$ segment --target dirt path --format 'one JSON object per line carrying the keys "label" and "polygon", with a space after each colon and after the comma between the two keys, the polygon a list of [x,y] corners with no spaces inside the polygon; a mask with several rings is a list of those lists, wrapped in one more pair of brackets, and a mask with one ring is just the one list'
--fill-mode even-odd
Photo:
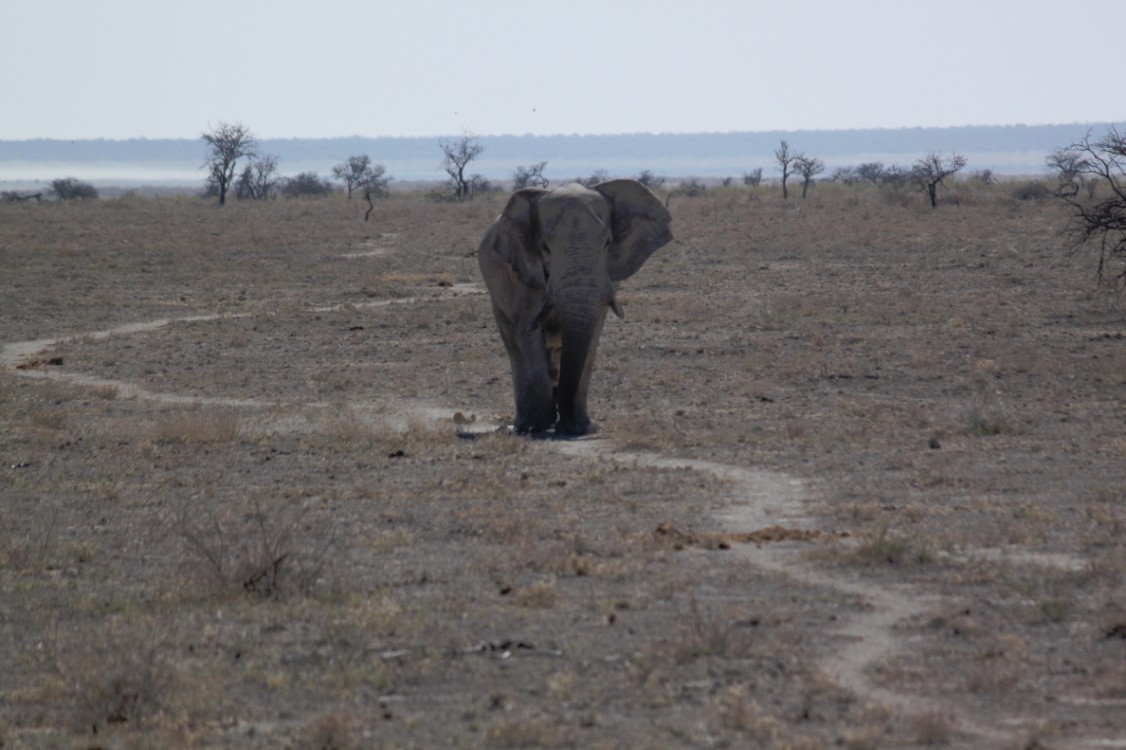
{"label": "dirt path", "polygon": [[[873,683],[868,674],[872,667],[910,645],[898,627],[909,618],[941,607],[939,598],[927,596],[908,586],[890,587],[869,583],[847,573],[829,573],[816,569],[802,557],[807,545],[796,540],[755,544],[735,544],[733,552],[757,566],[807,585],[820,586],[864,601],[867,609],[840,623],[834,635],[840,646],[820,663],[823,673],[863,699],[880,702],[907,716],[938,713],[956,716],[959,731],[975,740],[996,745],[1020,740],[1018,735],[969,723],[954,707],[929,697],[889,691]],[[727,482],[730,504],[714,518],[722,530],[743,534],[776,525],[788,529],[814,530],[815,519],[807,512],[808,493],[804,480],[778,472],[654,454],[620,451],[610,440],[595,438],[554,442],[562,453],[598,461],[662,469],[688,469]],[[212,405],[275,412],[262,417],[275,429],[299,429],[304,418],[286,411],[329,407],[320,402],[293,404],[261,399],[192,396],[151,390],[131,383],[68,372],[60,367],[27,367],[31,363],[47,358],[52,347],[80,337],[106,338],[155,331],[178,322],[205,322],[243,316],[214,314],[162,319],[124,325],[89,333],[0,345],[0,365],[20,376],[61,381],[81,386],[116,388],[121,397],[189,405]],[[502,426],[484,419],[465,424],[452,409],[420,402],[399,402],[394,405],[358,403],[348,405],[360,417],[393,430],[407,429],[412,422],[447,425],[457,423],[459,431],[487,432]],[[412,303],[420,297],[362,302],[365,307]],[[445,291],[447,297],[481,293],[479,289],[462,286]],[[310,308],[321,313],[339,306]]]}

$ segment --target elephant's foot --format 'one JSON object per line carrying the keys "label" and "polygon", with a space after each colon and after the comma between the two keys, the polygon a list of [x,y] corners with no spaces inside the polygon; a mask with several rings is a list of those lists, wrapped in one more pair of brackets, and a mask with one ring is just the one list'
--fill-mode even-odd
{"label": "elephant's foot", "polygon": [[575,420],[568,423],[561,419],[555,424],[555,432],[558,437],[577,437],[594,434],[598,432],[598,425],[591,421],[588,417],[580,420]]}
{"label": "elephant's foot", "polygon": [[513,429],[518,433],[523,434],[547,432],[555,423],[556,417],[554,413],[549,414],[532,415],[524,415],[518,414],[516,419],[513,425]]}

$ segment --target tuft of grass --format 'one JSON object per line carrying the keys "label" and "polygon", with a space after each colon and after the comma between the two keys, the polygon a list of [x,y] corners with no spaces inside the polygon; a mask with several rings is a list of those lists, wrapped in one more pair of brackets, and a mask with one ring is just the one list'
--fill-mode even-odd
{"label": "tuft of grass", "polygon": [[157,443],[172,444],[205,444],[228,443],[239,439],[241,430],[238,416],[230,412],[205,410],[197,407],[187,411],[168,414],[159,420],[152,430],[152,440]]}
{"label": "tuft of grass", "polygon": [[534,582],[528,586],[517,589],[512,592],[512,600],[519,606],[536,609],[550,609],[555,607],[557,599],[557,588],[555,576]]}
{"label": "tuft of grass", "polygon": [[921,745],[928,746],[947,745],[951,743],[957,731],[957,721],[949,712],[938,710],[932,710],[911,717],[908,723],[910,732],[916,737],[916,742]]}
{"label": "tuft of grass", "polygon": [[358,750],[363,746],[357,721],[350,716],[339,713],[329,713],[318,717],[306,726],[296,746],[299,750]]}
{"label": "tuft of grass", "polygon": [[711,714],[713,722],[719,727],[738,732],[757,743],[771,744],[778,738],[779,728],[777,720],[765,713],[744,685],[736,684],[728,687],[716,695],[711,704]]}
{"label": "tuft of grass", "polygon": [[562,728],[548,719],[540,716],[527,716],[509,719],[502,719],[491,725],[486,732],[487,746],[499,748],[523,748],[532,747],[551,748],[569,745],[572,738]]}
{"label": "tuft of grass", "polygon": [[905,536],[892,532],[885,525],[874,537],[870,537],[852,551],[851,557],[856,563],[867,566],[876,565],[900,565],[913,564],[920,565],[932,562],[934,558],[931,546],[919,539]]}

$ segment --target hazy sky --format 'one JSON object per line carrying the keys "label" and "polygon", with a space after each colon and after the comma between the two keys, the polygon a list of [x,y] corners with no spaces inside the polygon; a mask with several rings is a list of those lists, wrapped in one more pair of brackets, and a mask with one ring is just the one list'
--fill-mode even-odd
{"label": "hazy sky", "polygon": [[744,131],[1107,121],[1126,119],[1118,67],[1126,17],[1126,0],[1090,0],[1070,5],[1054,0],[678,0],[8,0],[0,22],[0,139],[63,138],[195,137],[219,121],[240,121],[260,137],[325,137],[357,135],[521,134]]}

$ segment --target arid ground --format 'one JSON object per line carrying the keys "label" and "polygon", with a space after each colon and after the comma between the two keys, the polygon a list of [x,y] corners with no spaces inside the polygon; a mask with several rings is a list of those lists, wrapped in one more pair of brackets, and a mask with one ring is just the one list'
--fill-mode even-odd
{"label": "arid ground", "polygon": [[1095,285],[1095,256],[1067,244],[1063,205],[1012,198],[1013,187],[960,184],[932,211],[922,195],[821,185],[805,200],[733,189],[671,199],[675,240],[621,287],[626,319],[607,321],[590,399],[600,436],[577,441],[529,440],[502,429],[512,410],[508,368],[477,273],[475,249],[504,195],[455,204],[396,194],[363,222],[364,204],[340,198],[215,206],[191,197],[0,206],[0,748],[850,748],[1126,748],[1126,315],[1121,297]]}

